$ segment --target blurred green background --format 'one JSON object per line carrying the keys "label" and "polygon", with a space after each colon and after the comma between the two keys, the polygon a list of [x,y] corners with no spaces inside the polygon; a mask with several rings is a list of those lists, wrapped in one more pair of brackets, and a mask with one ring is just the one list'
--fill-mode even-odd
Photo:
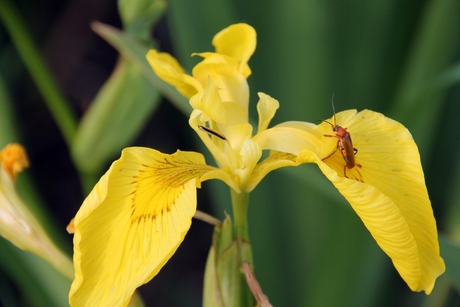
{"label": "blurred green background", "polygon": [[[109,1],[75,0],[21,0],[12,5],[8,0],[0,0],[0,146],[15,140],[26,146],[32,167],[19,177],[18,189],[62,248],[71,255],[72,237],[65,232],[65,228],[91,187],[125,146],[135,145],[151,147],[171,154],[177,149],[202,151],[203,147],[188,125],[188,108],[185,100],[159,81],[147,68],[143,56],[150,46],[175,55],[188,71],[199,61],[189,56],[194,52],[212,51],[211,40],[215,33],[233,23],[246,22],[256,29],[258,37],[257,49],[249,64],[253,72],[249,80],[251,91],[250,115],[256,120],[257,91],[264,92],[279,100],[281,106],[271,124],[289,120],[314,121],[331,116],[331,98],[333,94],[337,111],[349,109],[372,109],[403,123],[411,132],[419,148],[428,189],[442,238],[441,253],[447,263],[447,272],[439,278],[431,296],[411,292],[344,199],[312,164],[270,173],[251,195],[249,223],[257,276],[273,306],[459,306],[460,258],[456,243],[460,242],[460,145],[457,127],[460,110],[460,48],[460,2],[451,0],[418,1],[260,0],[171,0],[167,1],[137,0]],[[147,306],[200,306],[204,263],[211,243],[212,227],[195,220],[190,232],[176,254],[152,281],[140,290]],[[58,290],[55,272],[45,264],[20,251],[2,239],[0,253],[0,305],[5,306],[64,306],[67,293]],[[221,182],[206,182],[198,194],[198,208],[222,218],[225,210],[231,213],[228,188]],[[99,24],[92,27],[121,53],[90,29],[94,20],[125,31],[119,32]]]}

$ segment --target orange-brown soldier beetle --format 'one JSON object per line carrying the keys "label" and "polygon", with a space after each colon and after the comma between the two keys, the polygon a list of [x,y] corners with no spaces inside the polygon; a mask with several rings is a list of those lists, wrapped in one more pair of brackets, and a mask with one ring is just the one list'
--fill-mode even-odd
{"label": "orange-brown soldier beetle", "polygon": [[[337,134],[333,135],[324,134],[325,137],[338,138],[337,142],[336,147],[329,155],[322,159],[323,161],[331,157],[338,150],[339,150],[345,162],[344,171],[344,177],[348,178],[346,171],[347,168],[351,170],[355,167],[361,168],[361,165],[356,163],[355,159],[358,149],[354,148],[353,145],[350,133],[348,132],[346,128],[337,125],[336,120],[336,116],[335,107],[332,99],[333,118],[334,116],[334,124],[324,120],[322,120],[332,126],[332,130]],[[357,171],[361,175],[361,174]]]}

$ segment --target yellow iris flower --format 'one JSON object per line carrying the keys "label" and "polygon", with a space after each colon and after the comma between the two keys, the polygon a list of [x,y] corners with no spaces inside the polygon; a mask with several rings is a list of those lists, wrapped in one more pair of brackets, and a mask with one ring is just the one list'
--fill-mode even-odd
{"label": "yellow iris flower", "polygon": [[[133,147],[124,149],[120,159],[115,161],[83,203],[75,218],[74,256],[75,276],[70,295],[70,301],[73,306],[126,306],[136,288],[152,279],[173,254],[186,235],[196,210],[196,190],[204,180],[219,179],[225,182],[235,195],[244,195],[252,191],[266,174],[278,168],[315,162],[325,175],[350,203],[379,245],[392,260],[397,270],[412,290],[430,293],[434,286],[435,279],[446,270],[439,252],[436,225],[426,188],[418,150],[409,132],[403,125],[376,112],[351,110],[337,113],[336,118],[327,120],[347,128],[359,153],[355,156],[357,165],[349,170],[346,166],[336,139],[324,135],[334,133],[327,121],[317,125],[305,122],[286,122],[269,128],[269,124],[279,106],[278,100],[260,92],[257,107],[259,120],[256,134],[248,118],[249,89],[246,79],[251,73],[248,62],[256,47],[256,31],[248,24],[235,24],[219,32],[212,42],[217,51],[196,54],[204,59],[192,70],[192,76],[187,75],[175,59],[169,55],[152,50],[147,55],[147,59],[158,76],[177,88],[180,93],[189,98],[193,109],[188,122],[212,154],[218,166],[207,165],[202,153],[178,151],[173,154],[165,154],[150,148]],[[269,156],[261,161],[262,151],[270,151]]]}

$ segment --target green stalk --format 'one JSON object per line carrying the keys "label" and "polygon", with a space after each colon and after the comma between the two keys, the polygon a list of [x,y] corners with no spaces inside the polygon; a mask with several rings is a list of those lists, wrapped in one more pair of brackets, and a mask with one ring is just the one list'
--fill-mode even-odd
{"label": "green stalk", "polygon": [[34,44],[24,21],[12,3],[8,0],[2,0],[0,3],[0,17],[25,65],[44,99],[67,144],[70,145],[72,139],[77,127],[77,121],[74,115],[70,109],[67,101],[59,89],[43,60],[37,48]]}
{"label": "green stalk", "polygon": [[238,238],[248,243],[249,243],[248,223],[247,219],[249,199],[249,194],[244,192],[239,193],[241,194],[236,193],[232,188],[231,193],[232,206],[234,217],[234,238]]}

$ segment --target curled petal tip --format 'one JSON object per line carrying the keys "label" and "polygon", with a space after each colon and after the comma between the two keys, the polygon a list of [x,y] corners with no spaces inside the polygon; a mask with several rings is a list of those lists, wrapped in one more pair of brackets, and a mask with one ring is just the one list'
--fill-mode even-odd
{"label": "curled petal tip", "polygon": [[19,144],[15,143],[11,143],[6,146],[0,153],[0,161],[5,170],[9,173],[12,178],[16,178],[16,174],[20,172],[29,166],[28,158],[25,150],[23,146]]}

